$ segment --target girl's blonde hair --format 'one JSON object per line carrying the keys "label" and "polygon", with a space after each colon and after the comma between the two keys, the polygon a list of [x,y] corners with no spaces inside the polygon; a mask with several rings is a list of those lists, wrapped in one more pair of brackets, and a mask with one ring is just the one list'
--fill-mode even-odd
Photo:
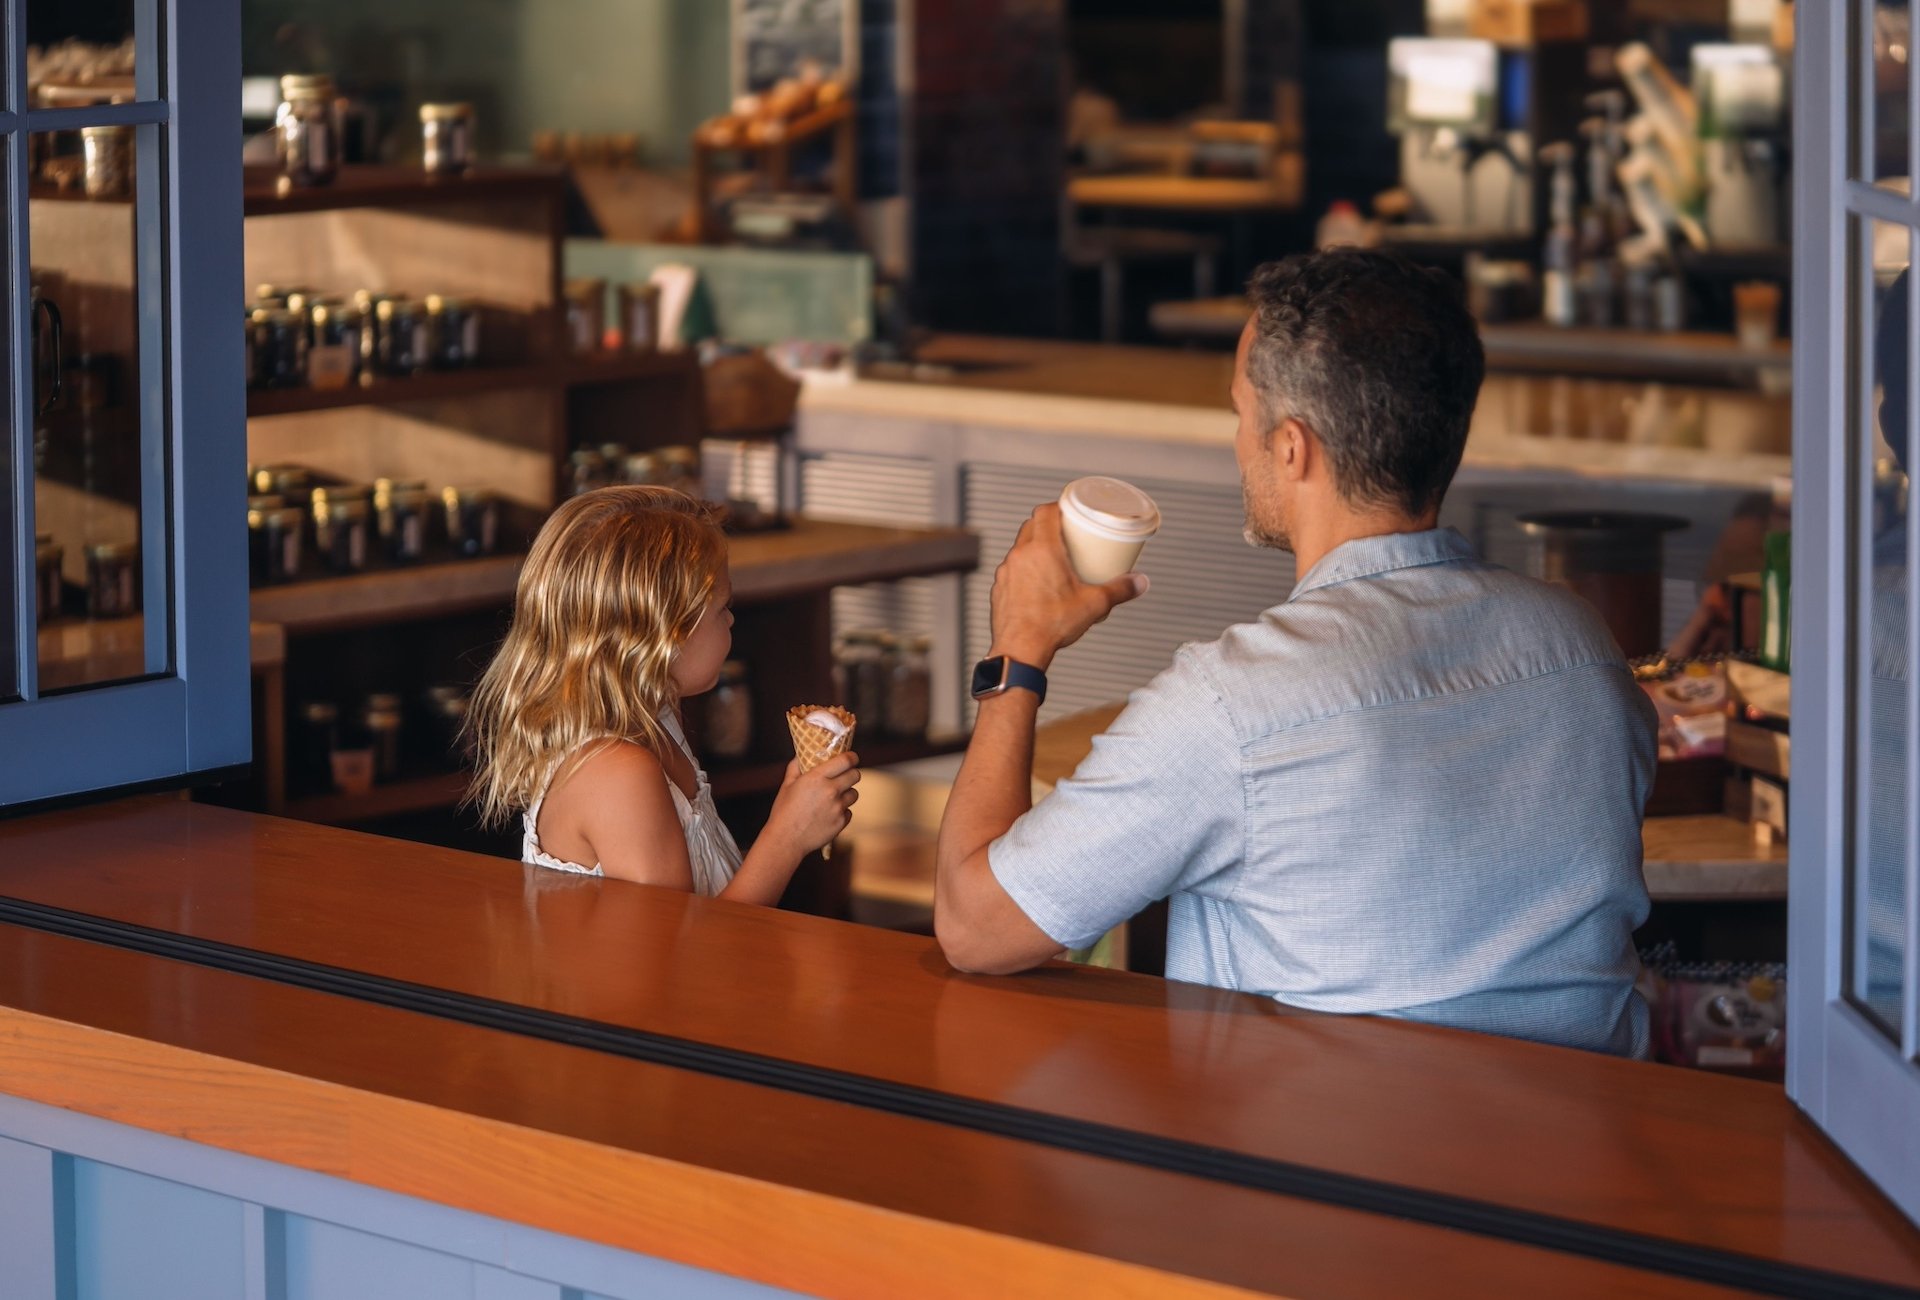
{"label": "girl's blonde hair", "polygon": [[676,698],[670,672],[676,654],[707,610],[727,558],[727,545],[711,507],[673,489],[618,485],[585,493],[564,503],[543,525],[517,581],[512,627],[474,694],[466,725],[466,742],[477,768],[468,797],[488,825],[498,824],[530,804],[560,763],[578,762],[589,742],[608,737],[632,741],[658,753],[666,741],[657,717]]}

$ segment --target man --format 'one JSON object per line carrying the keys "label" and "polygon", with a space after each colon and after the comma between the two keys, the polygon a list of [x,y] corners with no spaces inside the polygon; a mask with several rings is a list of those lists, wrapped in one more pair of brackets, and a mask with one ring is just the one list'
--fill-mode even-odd
{"label": "man", "polygon": [[1069,782],[1032,810],[1028,794],[1035,716],[1052,656],[1148,586],[1139,574],[1096,587],[1078,582],[1065,558],[1056,506],[1038,509],[995,576],[992,652],[975,679],[987,693],[940,831],[936,931],[950,961],[961,970],[1008,974],[1094,940],[1156,899],[1170,896],[1168,977],[1261,993],[1304,1009],[1388,1015],[1621,1054],[1644,1055],[1649,1035],[1631,934],[1647,914],[1639,829],[1655,762],[1655,716],[1598,615],[1571,593],[1480,562],[1457,532],[1436,528],[1442,497],[1459,465],[1485,363],[1474,324],[1447,278],[1386,254],[1344,249],[1263,266],[1249,286],[1255,315],[1241,338],[1232,386],[1249,542],[1293,551],[1301,577],[1288,600],[1207,645],[1190,645],[1130,703]]}

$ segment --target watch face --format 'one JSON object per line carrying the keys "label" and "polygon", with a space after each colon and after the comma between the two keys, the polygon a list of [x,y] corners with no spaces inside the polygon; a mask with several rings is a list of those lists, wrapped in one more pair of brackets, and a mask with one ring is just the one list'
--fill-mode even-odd
{"label": "watch face", "polygon": [[1000,692],[1004,687],[1007,660],[1003,656],[980,660],[974,667],[971,684],[971,695],[976,699]]}

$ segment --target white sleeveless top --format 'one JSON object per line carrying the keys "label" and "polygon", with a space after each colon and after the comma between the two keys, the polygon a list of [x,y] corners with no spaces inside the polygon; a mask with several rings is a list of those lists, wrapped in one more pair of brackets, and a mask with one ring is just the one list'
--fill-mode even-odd
{"label": "white sleeveless top", "polygon": [[[694,892],[707,897],[717,896],[731,880],[741,864],[742,853],[716,811],[707,775],[694,759],[675,716],[664,711],[658,720],[697,774],[697,793],[691,801],[670,777],[666,781],[687,842]],[[571,873],[599,876],[605,874],[599,864],[587,867],[551,856],[542,849],[537,834],[538,817],[553,775],[551,770],[531,806],[523,813],[523,863]]]}

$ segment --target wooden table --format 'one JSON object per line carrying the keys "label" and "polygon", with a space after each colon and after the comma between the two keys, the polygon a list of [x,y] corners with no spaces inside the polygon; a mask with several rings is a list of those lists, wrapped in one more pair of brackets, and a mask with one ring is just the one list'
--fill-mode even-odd
{"label": "wooden table", "polygon": [[[1920,1288],[1920,1237],[1772,1086],[1411,1023],[1305,1014],[1222,990],[1054,965],[1014,979],[957,976],[930,941],[183,802],[140,801],[1,824],[0,955],[0,1093],[608,1245],[821,1295],[1224,1296],[1726,1295],[1727,1290],[1518,1241],[1527,1214],[1548,1215],[1604,1252],[1652,1235],[1694,1260],[1732,1251],[1772,1270],[1803,1267]],[[18,901],[513,1006],[739,1058],[739,1052],[962,1107],[996,1122],[1010,1105],[1039,1124],[1026,1138],[806,1091],[763,1072],[736,1079],[473,1023],[448,1010],[387,1005],[205,965],[190,946],[171,959],[53,933]],[[1061,1146],[1051,1136],[1062,1120],[1111,1127],[1159,1142],[1314,1173],[1289,1194]],[[1384,1215],[1327,1199],[1354,1178],[1407,1199]],[[1478,1230],[1437,1226],[1432,1216],[1471,1204],[1489,1211]]]}
{"label": "wooden table", "polygon": [[[1643,827],[1644,868],[1649,892],[1655,900],[1690,901],[1725,899],[1756,901],[1785,899],[1787,892],[1787,851],[1785,845],[1758,846],[1746,824],[1721,815],[1648,818]],[[1090,751],[1093,739],[1109,727],[1123,706],[1116,704],[1066,717],[1042,726],[1036,736],[1034,775],[1036,791],[1047,791],[1070,775]]]}

